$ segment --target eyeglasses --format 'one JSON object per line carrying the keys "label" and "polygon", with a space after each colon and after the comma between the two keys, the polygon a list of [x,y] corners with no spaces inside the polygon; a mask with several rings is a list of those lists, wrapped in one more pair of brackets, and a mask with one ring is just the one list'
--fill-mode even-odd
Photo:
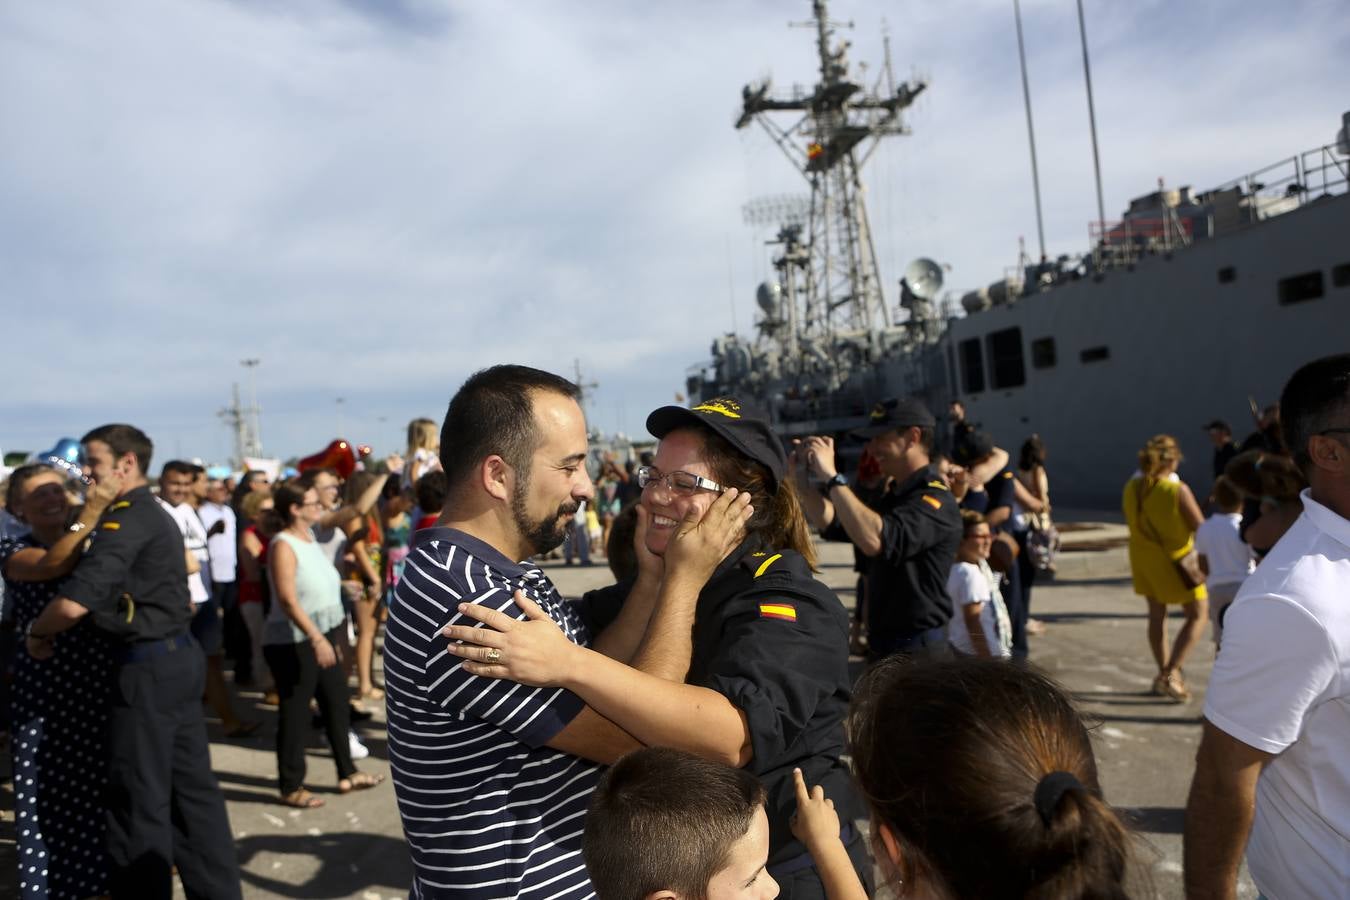
{"label": "eyeglasses", "polygon": [[725,489],[720,484],[688,472],[679,471],[662,474],[655,467],[643,466],[637,469],[637,478],[639,487],[645,489],[657,483],[663,483],[669,491],[675,494],[689,496],[700,490],[721,492]]}

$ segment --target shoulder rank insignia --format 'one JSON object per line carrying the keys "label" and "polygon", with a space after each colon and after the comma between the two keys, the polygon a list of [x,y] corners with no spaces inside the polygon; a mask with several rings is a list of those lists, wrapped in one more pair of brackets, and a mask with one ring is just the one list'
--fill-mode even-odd
{"label": "shoulder rank insignia", "polygon": [[927,483],[927,487],[938,490],[946,491],[950,489],[945,482],[935,480]]}
{"label": "shoulder rank insignia", "polygon": [[104,521],[99,527],[103,530],[119,530],[121,526],[119,522],[113,521]]}
{"label": "shoulder rank insignia", "polygon": [[772,564],[781,558],[782,554],[776,553],[766,559],[759,565],[754,574],[754,577],[757,578],[764,574]]}
{"label": "shoulder rank insignia", "polygon": [[784,602],[767,602],[759,604],[759,614],[761,618],[771,618],[796,622],[797,616],[795,605]]}
{"label": "shoulder rank insignia", "polygon": [[109,512],[131,507],[132,503],[130,501],[122,500],[113,504],[109,509]]}
{"label": "shoulder rank insignia", "polygon": [[941,509],[942,506],[941,501],[934,497],[924,494],[920,499],[935,510]]}
{"label": "shoulder rank insignia", "polygon": [[1004,470],[1002,476],[1005,480],[1014,477],[1011,470]]}

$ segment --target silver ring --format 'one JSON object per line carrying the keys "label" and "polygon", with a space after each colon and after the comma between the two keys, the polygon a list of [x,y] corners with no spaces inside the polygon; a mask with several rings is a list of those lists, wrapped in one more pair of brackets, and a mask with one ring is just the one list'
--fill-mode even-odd
{"label": "silver ring", "polygon": [[495,648],[489,648],[485,657],[488,662],[495,663],[501,659],[501,653],[499,649]]}

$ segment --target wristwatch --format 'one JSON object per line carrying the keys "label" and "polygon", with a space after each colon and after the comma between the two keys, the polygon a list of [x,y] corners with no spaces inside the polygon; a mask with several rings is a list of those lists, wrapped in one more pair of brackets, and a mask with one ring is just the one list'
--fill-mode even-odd
{"label": "wristwatch", "polygon": [[826,482],[822,489],[823,493],[828,496],[830,491],[835,487],[840,486],[847,486],[849,483],[847,477],[841,473],[837,473]]}

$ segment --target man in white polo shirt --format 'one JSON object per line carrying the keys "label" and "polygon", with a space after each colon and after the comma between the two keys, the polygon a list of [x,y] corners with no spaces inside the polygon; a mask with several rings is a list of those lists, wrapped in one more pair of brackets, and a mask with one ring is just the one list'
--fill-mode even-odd
{"label": "man in white polo shirt", "polygon": [[1187,810],[1185,837],[1185,878],[1188,898],[1233,898],[1244,844],[1251,878],[1268,900],[1320,900],[1350,897],[1350,353],[1310,362],[1292,376],[1281,397],[1285,440],[1311,485],[1303,494],[1304,512],[1245,583],[1226,616],[1222,648],[1213,671],[1204,710],[1205,724]]}

